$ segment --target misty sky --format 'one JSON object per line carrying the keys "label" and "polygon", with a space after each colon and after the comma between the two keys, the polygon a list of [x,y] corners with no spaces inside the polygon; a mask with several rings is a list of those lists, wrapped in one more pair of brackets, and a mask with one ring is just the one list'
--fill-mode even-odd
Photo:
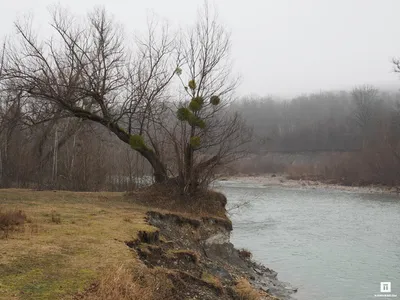
{"label": "misty sky", "polygon": [[[248,0],[244,1],[228,0],[213,0],[211,4],[215,3],[222,21],[232,32],[234,68],[242,77],[242,83],[237,92],[241,95],[255,94],[262,95],[294,96],[301,93],[316,92],[323,90],[349,89],[356,85],[368,84],[395,89],[400,89],[400,75],[394,73],[391,59],[400,55],[400,0]],[[97,5],[102,5],[124,25],[127,33],[146,29],[146,17],[151,11],[177,25],[186,26],[196,17],[198,7],[203,4],[203,0],[148,0],[144,1],[100,0],[64,0],[60,1],[42,0],[0,0],[0,37],[13,33],[13,21],[26,14],[33,14],[35,24],[44,28],[48,22],[48,7],[58,3],[74,12],[82,14]]]}

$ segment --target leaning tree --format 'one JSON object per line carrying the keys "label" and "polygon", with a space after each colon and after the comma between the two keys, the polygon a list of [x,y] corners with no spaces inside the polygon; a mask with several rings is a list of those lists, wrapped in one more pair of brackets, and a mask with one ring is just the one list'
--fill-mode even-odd
{"label": "leaning tree", "polygon": [[164,165],[154,150],[144,144],[145,129],[143,125],[155,100],[162,97],[174,75],[174,70],[179,62],[171,62],[175,50],[174,42],[164,30],[159,40],[151,29],[147,40],[138,40],[136,44],[137,55],[132,57],[125,44],[121,29],[103,10],[97,9],[82,21],[67,14],[60,9],[53,11],[51,26],[55,34],[46,40],[40,40],[28,24],[17,23],[16,28],[19,35],[19,43],[12,45],[6,55],[5,75],[15,89],[22,91],[32,104],[54,107],[66,117],[75,117],[99,123],[111,131],[122,141],[129,144],[149,162],[154,170],[155,181],[161,182],[167,179],[167,173]]}

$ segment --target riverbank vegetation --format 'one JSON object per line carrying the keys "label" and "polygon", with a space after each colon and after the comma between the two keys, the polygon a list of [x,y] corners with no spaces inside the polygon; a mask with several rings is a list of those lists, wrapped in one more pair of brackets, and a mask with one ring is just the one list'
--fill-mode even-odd
{"label": "riverbank vegetation", "polygon": [[274,173],[285,173],[292,179],[318,180],[330,183],[349,185],[367,185],[376,184],[392,186],[400,186],[400,93],[396,91],[381,91],[371,86],[359,86],[352,91],[328,92],[306,95],[284,101],[270,97],[248,98],[236,104],[248,124],[254,128],[254,138],[251,147],[251,156],[232,167],[231,173],[253,174]]}

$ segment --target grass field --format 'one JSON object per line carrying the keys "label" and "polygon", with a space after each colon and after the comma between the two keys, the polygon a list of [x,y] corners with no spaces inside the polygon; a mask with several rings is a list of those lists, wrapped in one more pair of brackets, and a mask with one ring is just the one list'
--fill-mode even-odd
{"label": "grass field", "polygon": [[146,209],[142,207],[129,202],[122,193],[84,193],[57,191],[42,191],[5,189],[0,191],[0,211],[22,210],[28,218],[24,224],[0,239],[0,299],[74,299],[79,292],[83,292],[95,282],[99,280],[110,270],[124,266],[137,264],[135,253],[126,246],[125,241],[135,240],[139,230],[155,230],[151,226],[147,225],[144,220]]}

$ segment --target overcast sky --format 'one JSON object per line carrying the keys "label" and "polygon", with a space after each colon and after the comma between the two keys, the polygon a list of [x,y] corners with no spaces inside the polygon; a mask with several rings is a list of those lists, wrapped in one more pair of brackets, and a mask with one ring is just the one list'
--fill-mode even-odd
{"label": "overcast sky", "polygon": [[[400,88],[400,76],[394,73],[390,62],[393,57],[400,56],[400,0],[248,0],[244,1],[228,0],[214,0],[222,22],[231,30],[233,46],[232,51],[235,69],[242,77],[242,83],[238,91],[242,95],[250,94],[290,96],[323,90],[349,89],[358,84],[371,84],[384,87]],[[195,18],[198,7],[203,4],[203,0],[144,0],[140,1],[104,0],[64,0],[60,1],[42,0],[0,0],[0,37],[13,32],[13,21],[25,14],[33,14],[35,23],[43,27],[48,23],[48,6],[59,3],[74,12],[83,13],[98,5],[102,5],[125,26],[127,33],[145,29],[147,16],[150,10],[176,24],[186,25]]]}

